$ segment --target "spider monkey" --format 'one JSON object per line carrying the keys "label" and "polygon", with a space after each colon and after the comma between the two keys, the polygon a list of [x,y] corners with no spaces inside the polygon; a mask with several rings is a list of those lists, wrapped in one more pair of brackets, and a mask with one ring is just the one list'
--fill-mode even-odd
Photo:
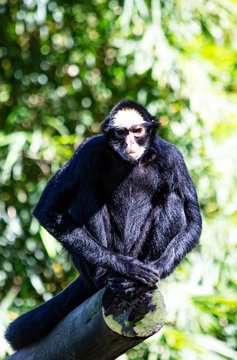
{"label": "spider monkey", "polygon": [[72,157],[49,181],[33,213],[43,227],[59,241],[71,255],[72,260],[80,275],[69,287],[52,299],[15,320],[7,329],[6,337],[14,349],[19,349],[41,338],[75,307],[106,285],[118,296],[132,296],[142,289],[153,288],[158,281],[171,273],[189,251],[197,245],[201,232],[202,222],[196,192],[181,154],[176,147],[156,135],[159,123],[142,105],[130,100],[122,100],[112,110],[108,118],[102,123],[101,128],[103,134],[86,139],[78,148]]}

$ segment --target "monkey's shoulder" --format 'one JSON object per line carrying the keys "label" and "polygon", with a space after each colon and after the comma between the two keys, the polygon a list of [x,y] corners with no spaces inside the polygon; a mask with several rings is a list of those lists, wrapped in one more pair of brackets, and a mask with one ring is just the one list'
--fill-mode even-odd
{"label": "monkey's shoulder", "polygon": [[105,136],[103,135],[98,135],[91,137],[87,138],[80,144],[76,150],[74,155],[78,157],[89,157],[93,156],[93,158],[96,154],[96,153],[100,154],[103,150],[105,146]]}
{"label": "monkey's shoulder", "polygon": [[77,184],[82,178],[86,179],[93,178],[98,172],[99,164],[101,159],[103,155],[105,144],[105,139],[103,135],[98,135],[85,139],[78,147],[69,161],[64,164],[57,172],[52,178],[52,182],[56,183],[65,182],[66,178],[70,184]]}
{"label": "monkey's shoulder", "polygon": [[87,166],[85,165],[91,166],[95,165],[103,154],[105,146],[105,139],[104,135],[98,135],[96,136],[90,137],[86,139],[79,145],[71,159],[70,162],[76,163],[78,167],[83,166]]}
{"label": "monkey's shoulder", "polygon": [[157,136],[156,136],[153,143],[153,147],[157,155],[157,162],[162,165],[162,164],[166,167],[175,167],[184,164],[184,160],[182,155],[180,151],[176,146],[169,142]]}

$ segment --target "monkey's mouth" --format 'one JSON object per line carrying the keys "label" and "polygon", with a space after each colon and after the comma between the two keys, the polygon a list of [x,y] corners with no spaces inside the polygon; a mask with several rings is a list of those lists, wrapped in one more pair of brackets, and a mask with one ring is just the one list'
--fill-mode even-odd
{"label": "monkey's mouth", "polygon": [[134,161],[136,160],[140,157],[138,153],[137,155],[137,152],[127,152],[129,153],[124,153],[124,158],[125,156],[127,160]]}
{"label": "monkey's mouth", "polygon": [[125,155],[128,157],[133,157],[137,156],[137,152],[125,152]]}
{"label": "monkey's mouth", "polygon": [[125,160],[130,161],[136,160],[137,158],[137,153],[135,152],[127,152],[120,149],[119,148],[118,152],[121,157]]}

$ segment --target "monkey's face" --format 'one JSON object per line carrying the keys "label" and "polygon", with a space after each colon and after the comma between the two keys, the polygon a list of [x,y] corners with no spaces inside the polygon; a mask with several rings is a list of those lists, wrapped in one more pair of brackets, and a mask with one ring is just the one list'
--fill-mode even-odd
{"label": "monkey's face", "polygon": [[132,109],[119,110],[113,120],[113,139],[112,146],[118,153],[122,158],[128,161],[135,161],[139,159],[143,154],[147,147],[148,143],[148,132],[146,126],[146,122],[140,114],[136,110]]}
{"label": "monkey's face", "polygon": [[135,125],[130,128],[114,128],[114,134],[117,141],[114,144],[114,148],[119,154],[123,159],[130,161],[135,161],[139,159],[142,155],[146,149],[147,142],[146,141],[147,134],[146,133],[146,129],[144,125],[140,124],[141,125]]}

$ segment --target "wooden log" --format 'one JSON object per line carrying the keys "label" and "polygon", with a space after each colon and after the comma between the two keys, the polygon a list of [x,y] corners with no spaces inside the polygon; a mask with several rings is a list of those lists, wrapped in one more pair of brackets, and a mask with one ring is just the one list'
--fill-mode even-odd
{"label": "wooden log", "polygon": [[165,307],[162,294],[158,289],[140,295],[135,299],[130,302],[114,296],[109,289],[102,289],[97,293],[76,308],[67,315],[49,334],[39,341],[17,352],[8,358],[8,360],[111,360],[116,358],[158,331],[163,326],[165,319]]}

